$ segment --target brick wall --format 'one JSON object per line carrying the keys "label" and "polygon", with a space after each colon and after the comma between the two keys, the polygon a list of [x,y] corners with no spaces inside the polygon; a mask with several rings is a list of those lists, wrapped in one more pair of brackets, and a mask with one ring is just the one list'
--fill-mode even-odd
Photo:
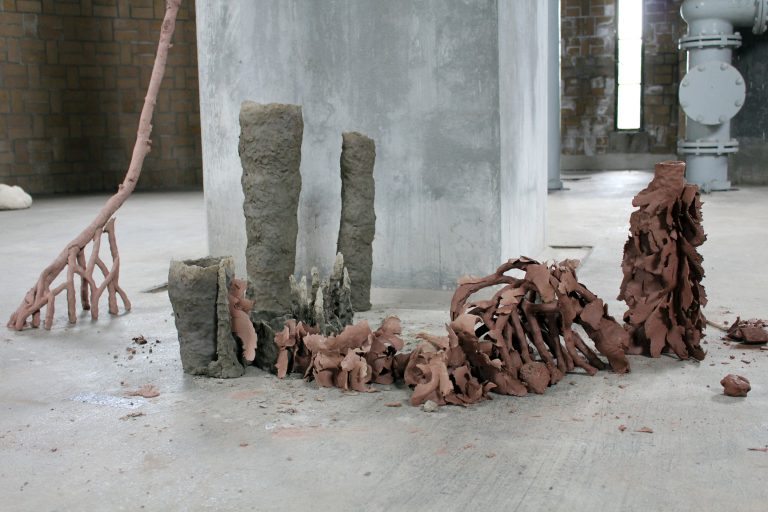
{"label": "brick wall", "polygon": [[[0,183],[20,185],[33,194],[73,192],[114,191],[123,178],[129,162],[143,100],[149,80],[165,5],[164,0],[0,0]],[[200,188],[202,180],[194,11],[194,1],[185,0],[179,14],[165,77],[159,94],[154,116],[153,149],[146,160],[138,187],[142,189]]]}
{"label": "brick wall", "polygon": [[678,89],[681,76],[685,74],[685,53],[678,50],[678,40],[685,34],[687,26],[682,20],[679,13],[682,0],[644,0],[644,64],[643,117],[644,129],[649,135],[649,150],[654,153],[675,153],[679,135],[679,126]]}
{"label": "brick wall", "polygon": [[562,153],[572,155],[593,155],[614,152],[638,152],[675,153],[678,134],[677,86],[679,79],[679,58],[676,41],[685,32],[685,25],[678,15],[682,0],[644,0],[644,52],[643,129],[639,135],[615,132],[616,54],[616,0],[561,0]]}

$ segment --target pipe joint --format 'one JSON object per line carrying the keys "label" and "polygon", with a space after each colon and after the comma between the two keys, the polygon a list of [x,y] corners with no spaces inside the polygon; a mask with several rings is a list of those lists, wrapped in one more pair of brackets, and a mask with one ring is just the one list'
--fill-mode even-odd
{"label": "pipe joint", "polygon": [[735,139],[731,139],[727,141],[705,141],[701,140],[693,141],[678,141],[677,150],[679,154],[692,155],[724,155],[738,152],[739,146],[739,142]]}
{"label": "pipe joint", "polygon": [[742,36],[737,32],[732,34],[700,35],[689,35],[682,37],[679,41],[679,49],[684,50],[712,48],[737,48],[741,46],[742,42]]}
{"label": "pipe joint", "polygon": [[685,0],[681,7],[681,15],[685,22],[691,25],[697,25],[700,21],[715,20],[720,20],[735,26],[753,26],[760,15],[765,6],[765,0]]}

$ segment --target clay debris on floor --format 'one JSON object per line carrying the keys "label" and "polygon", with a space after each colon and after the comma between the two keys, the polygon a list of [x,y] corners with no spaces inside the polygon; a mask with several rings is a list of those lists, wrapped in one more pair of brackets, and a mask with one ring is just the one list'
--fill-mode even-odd
{"label": "clay debris on floor", "polygon": [[[275,337],[275,343],[279,348],[276,369],[278,378],[296,372],[324,387],[334,386],[344,390],[371,391],[370,384],[389,384],[402,380],[414,390],[410,400],[411,405],[421,405],[429,401],[439,405],[467,405],[486,399],[489,392],[505,395],[523,396],[530,392],[543,393],[548,386],[556,384],[567,374],[578,367],[590,376],[607,367],[621,374],[630,370],[625,351],[630,347],[627,332],[608,313],[604,302],[579,282],[576,276],[577,261],[566,261],[549,267],[529,258],[518,258],[501,265],[494,274],[480,278],[463,278],[452,299],[446,337],[420,333],[421,342],[412,352],[403,352],[402,328],[398,317],[386,317],[377,331],[372,331],[366,320],[350,326],[337,335],[322,336],[317,328],[290,319]],[[608,363],[603,362],[574,329],[574,325],[581,325]],[[504,285],[488,300],[468,302],[473,295],[499,285]],[[521,279],[506,273],[515,270],[525,274]]]}
{"label": "clay debris on floor", "polygon": [[759,319],[742,320],[738,317],[728,329],[726,334],[729,339],[749,344],[763,344],[768,343],[768,324],[765,320]]}

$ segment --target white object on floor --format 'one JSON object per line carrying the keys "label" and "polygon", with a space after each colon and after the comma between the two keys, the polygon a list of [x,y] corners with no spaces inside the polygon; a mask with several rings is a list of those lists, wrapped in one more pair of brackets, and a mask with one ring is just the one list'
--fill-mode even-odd
{"label": "white object on floor", "polygon": [[11,186],[3,184],[0,184],[0,210],[12,210],[29,208],[32,204],[32,197],[28,194],[19,186]]}

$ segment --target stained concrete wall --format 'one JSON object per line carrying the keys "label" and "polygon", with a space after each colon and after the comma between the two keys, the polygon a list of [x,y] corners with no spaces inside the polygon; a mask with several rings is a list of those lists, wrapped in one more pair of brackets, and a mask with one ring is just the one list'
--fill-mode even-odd
{"label": "stained concrete wall", "polygon": [[[242,273],[245,242],[237,149],[239,107],[243,100],[302,104],[305,124],[302,164],[302,187],[296,269],[303,271],[316,262],[326,267],[332,263],[340,213],[339,161],[342,131],[357,130],[376,139],[377,157],[375,168],[377,231],[374,247],[373,283],[378,286],[439,288],[453,286],[458,275],[490,272],[504,258],[542,249],[546,192],[546,158],[536,119],[546,119],[544,73],[530,73],[516,61],[535,66],[545,53],[546,33],[524,16],[510,12],[511,4],[537,16],[541,1],[471,0],[213,0],[197,4],[204,179],[211,254],[233,254]],[[531,101],[536,90],[542,97]]]}

